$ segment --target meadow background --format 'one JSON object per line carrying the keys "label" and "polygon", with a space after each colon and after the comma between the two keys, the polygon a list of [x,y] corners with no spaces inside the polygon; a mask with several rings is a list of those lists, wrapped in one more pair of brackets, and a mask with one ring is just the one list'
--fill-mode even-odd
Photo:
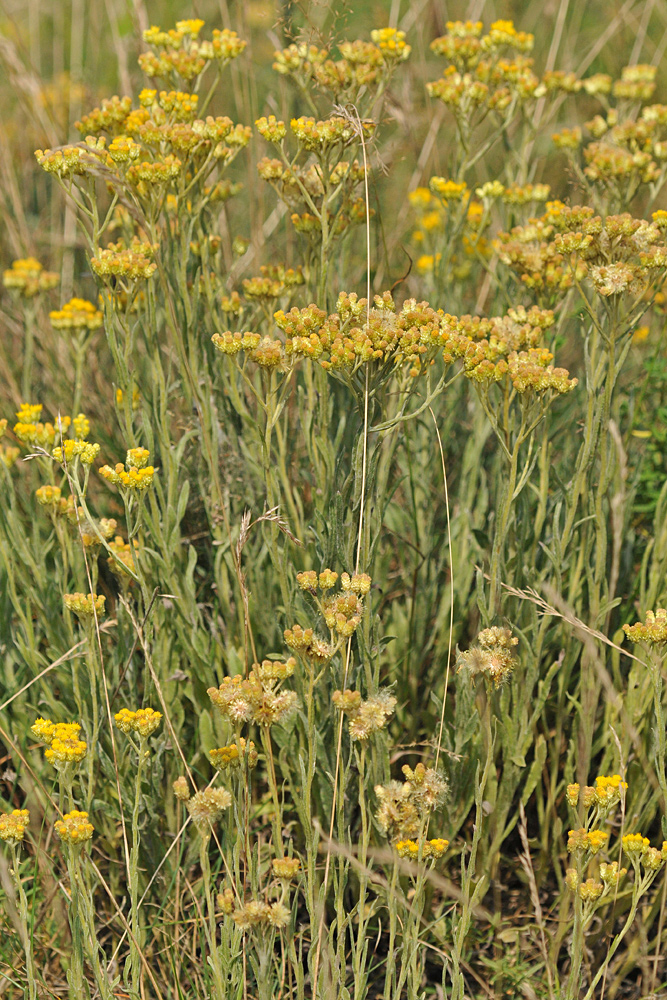
{"label": "meadow background", "polygon": [[[0,805],[15,818],[0,823],[0,990],[3,995],[173,997],[649,997],[665,991],[667,789],[663,684],[667,591],[667,356],[665,348],[667,101],[667,4],[655,0],[619,3],[199,3],[1,3],[0,261],[6,277],[0,303],[0,622]],[[121,157],[74,176],[78,206],[34,154],[81,141],[74,123],[111,96],[194,89],[194,82],[167,74],[148,84],[137,62],[151,24],[169,30],[183,18],[202,18],[201,39],[226,28],[246,43],[225,60],[205,113],[252,129],[210,124],[205,142],[227,144],[215,161],[182,144],[180,168],[166,181],[132,181]],[[293,44],[329,49],[387,27],[399,29],[341,57],[375,71],[336,89],[309,75],[303,49],[291,75],[272,68],[277,52]],[[474,73],[480,58],[473,41],[509,19],[488,46],[487,95],[439,100],[437,82],[450,63]],[[120,254],[140,240],[144,277],[90,263],[112,239]],[[289,126],[299,116],[332,117],[346,136],[336,145]],[[156,95],[141,105],[186,129],[194,114],[175,96],[165,113]],[[285,123],[291,179],[270,134],[270,114]],[[366,297],[367,282],[380,298],[371,310],[340,293]],[[341,326],[350,339],[338,357],[331,343]],[[199,90],[200,109],[217,71],[213,65]],[[317,173],[338,171],[323,197]],[[483,29],[447,28],[458,20],[483,21]],[[312,217],[331,198],[324,230]],[[36,719],[83,728],[56,732]]]}

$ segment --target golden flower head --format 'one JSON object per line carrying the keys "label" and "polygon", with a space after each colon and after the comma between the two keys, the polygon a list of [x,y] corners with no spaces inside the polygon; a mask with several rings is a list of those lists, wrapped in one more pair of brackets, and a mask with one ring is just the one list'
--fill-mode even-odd
{"label": "golden flower head", "polygon": [[605,884],[614,887],[618,885],[621,879],[627,872],[626,868],[619,868],[619,863],[615,861],[610,863],[600,862],[600,877]]}
{"label": "golden flower head", "polygon": [[114,717],[117,727],[123,732],[127,734],[133,732],[138,734],[142,739],[146,739],[152,735],[161,724],[162,714],[153,710],[152,708],[143,708],[136,711],[131,711],[126,708],[122,708]]}
{"label": "golden flower head", "polygon": [[14,260],[10,269],[3,272],[3,285],[7,288],[18,293],[22,298],[31,298],[42,292],[56,287],[59,282],[59,275],[51,272],[44,271],[43,266],[34,258],[28,258]]}
{"label": "golden flower head", "polygon": [[629,834],[622,837],[622,843],[623,851],[632,859],[642,855],[650,845],[649,839],[638,834]]}
{"label": "golden flower head", "polygon": [[233,911],[232,918],[241,930],[250,930],[257,927],[274,927],[278,929],[283,928],[289,922],[290,912],[281,902],[275,902],[271,904],[256,900],[250,900],[241,907]]}
{"label": "golden flower head", "polygon": [[64,815],[61,820],[56,821],[55,826],[56,833],[60,840],[73,846],[77,846],[81,845],[92,838],[94,828],[88,819],[88,813],[74,810]]}
{"label": "golden flower head", "polygon": [[[101,476],[121,489],[139,493],[149,488],[152,484],[155,472],[154,467],[146,464],[149,454],[145,449],[131,449],[127,454],[126,464],[127,468],[121,463],[117,463],[114,468],[107,465],[102,466],[99,470]],[[136,462],[144,463],[138,466]]]}
{"label": "golden flower head", "polygon": [[63,305],[61,309],[49,313],[50,322],[54,329],[76,332],[83,331],[93,331],[100,328],[103,323],[103,315],[94,304],[86,300],[74,297]]}
{"label": "golden flower head", "polygon": [[10,813],[6,814],[0,814],[0,840],[4,840],[12,846],[16,846],[24,839],[25,831],[30,821],[29,810],[14,810]]}
{"label": "golden flower head", "polygon": [[9,470],[16,462],[20,454],[20,449],[17,447],[4,445],[0,445],[0,462]]}
{"label": "golden flower head", "polygon": [[634,625],[623,624],[623,629],[627,637],[634,642],[642,642],[659,645],[667,642],[667,609],[659,608],[655,612],[647,610],[645,623],[640,622]]}
{"label": "golden flower head", "polygon": [[222,771],[228,768],[236,768],[246,763],[248,768],[254,768],[259,760],[254,741],[247,741],[242,737],[238,737],[235,743],[223,747],[210,750],[208,756],[213,766]]}
{"label": "golden flower head", "polygon": [[586,881],[581,883],[578,888],[578,892],[581,899],[585,901],[589,901],[593,902],[600,898],[604,891],[604,885],[592,879],[587,879]]}
{"label": "golden flower head", "polygon": [[410,839],[398,841],[395,845],[399,857],[414,860],[425,860],[430,858],[437,859],[443,856],[449,846],[449,841],[439,838],[431,840],[426,840],[419,842]]}
{"label": "golden flower head", "polygon": [[293,858],[284,857],[280,858],[276,858],[272,860],[272,869],[275,877],[283,881],[290,881],[298,875],[301,868],[301,861],[297,858]]}
{"label": "golden flower head", "polygon": [[106,596],[102,595],[75,593],[73,594],[65,594],[63,599],[66,607],[78,617],[83,623],[88,624],[92,621],[95,616],[100,617],[104,612]]}

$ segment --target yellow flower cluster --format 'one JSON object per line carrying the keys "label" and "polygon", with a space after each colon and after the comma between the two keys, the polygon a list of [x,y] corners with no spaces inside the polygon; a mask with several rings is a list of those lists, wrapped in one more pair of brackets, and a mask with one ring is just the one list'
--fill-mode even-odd
{"label": "yellow flower cluster", "polygon": [[30,819],[29,810],[14,810],[10,813],[6,814],[0,814],[0,839],[15,847],[24,839],[25,831],[29,824]]}
{"label": "yellow flower cluster", "polygon": [[635,868],[639,862],[646,871],[656,872],[663,868],[667,859],[667,841],[663,841],[661,849],[651,847],[649,839],[638,834],[629,834],[622,837],[622,847],[624,852],[628,857]]}
{"label": "yellow flower cluster", "polygon": [[285,335],[285,354],[292,358],[303,357],[318,361],[321,366],[328,370],[354,371],[362,364],[373,361],[394,365],[411,364],[411,374],[419,375],[425,355],[446,344],[447,335],[443,327],[443,314],[435,311],[425,302],[418,303],[415,299],[407,299],[399,312],[389,292],[374,297],[374,306],[368,310],[366,300],[353,293],[343,293],[339,295],[336,313],[327,317],[315,306],[274,313],[274,320]]}
{"label": "yellow flower cluster", "polygon": [[605,846],[608,840],[608,834],[598,829],[588,830],[581,828],[577,830],[570,830],[568,834],[568,840],[567,847],[568,853],[584,852],[593,855],[597,854],[601,848]]}
{"label": "yellow flower cluster", "polygon": [[347,715],[349,722],[349,732],[351,740],[365,741],[374,733],[384,729],[396,706],[396,698],[390,694],[389,689],[380,689],[376,695],[370,697],[366,700],[362,700],[360,693],[349,690],[333,692],[332,700],[334,707]]}
{"label": "yellow flower cluster", "polygon": [[54,329],[77,332],[85,330],[92,331],[100,328],[103,323],[103,314],[89,301],[75,297],[63,305],[61,309],[49,313],[50,322]]}
{"label": "yellow flower cluster", "polygon": [[383,54],[385,58],[396,59],[402,61],[408,58],[411,51],[411,47],[405,43],[405,32],[391,27],[371,30],[371,36],[372,40]]}
{"label": "yellow flower cluster", "polygon": [[87,624],[91,622],[95,616],[100,617],[104,612],[106,597],[103,595],[84,594],[79,592],[72,594],[64,594],[64,605],[82,621]]}
{"label": "yellow flower cluster", "polygon": [[627,872],[626,868],[619,868],[618,862],[605,863],[601,861],[599,867],[600,876],[605,885],[615,888]]}
{"label": "yellow flower cluster", "polygon": [[566,370],[552,367],[553,356],[542,344],[544,332],[553,322],[553,313],[534,307],[528,310],[518,307],[509,310],[507,316],[488,319],[468,316],[456,318],[409,298],[398,312],[389,292],[375,296],[374,306],[368,315],[366,300],[347,293],[340,293],[336,313],[328,316],[314,305],[274,313],[274,319],[285,335],[285,342],[249,333],[214,334],[212,341],[222,354],[234,355],[243,350],[260,366],[283,367],[301,357],[316,361],[328,371],[352,373],[363,363],[378,362],[396,366],[409,363],[411,376],[419,375],[440,347],[445,364],[462,359],[466,376],[476,382],[489,384],[508,378],[517,393],[552,391],[557,394],[571,391],[577,383]]}
{"label": "yellow flower cluster", "polygon": [[145,448],[128,449],[125,465],[118,462],[113,469],[107,465],[101,467],[99,471],[101,476],[113,484],[123,489],[135,492],[142,492],[151,486],[155,473],[154,467],[147,464],[150,454]]}
{"label": "yellow flower cluster", "polygon": [[280,689],[280,683],[294,671],[295,661],[291,659],[284,663],[266,660],[261,664],[254,664],[247,678],[237,675],[233,677],[225,677],[218,688],[210,687],[207,692],[211,701],[224,718],[236,725],[245,722],[268,726],[283,722],[295,709],[297,700],[296,692]]}
{"label": "yellow flower cluster", "polygon": [[408,839],[398,841],[395,845],[397,852],[400,857],[412,860],[426,860],[430,858],[437,859],[443,856],[449,846],[449,840],[437,838],[420,842]]}
{"label": "yellow flower cluster", "polygon": [[318,588],[324,592],[334,587],[338,579],[338,574],[330,569],[326,569],[318,574],[314,571],[308,571],[297,573],[297,584],[300,589],[314,594]]}
{"label": "yellow flower cluster", "polygon": [[286,268],[281,265],[263,265],[259,270],[263,273],[259,276],[243,280],[243,293],[245,298],[251,301],[271,300],[280,297],[294,288],[304,284],[305,279],[301,267],[294,268]]}
{"label": "yellow flower cluster", "polygon": [[77,458],[85,465],[91,466],[100,451],[100,445],[96,443],[91,443],[81,439],[66,439],[61,446],[54,448],[52,454],[53,458],[65,465],[71,464]]}
{"label": "yellow flower cluster", "polygon": [[0,445],[0,462],[8,469],[14,465],[20,454],[20,449],[17,447],[6,445]]}
{"label": "yellow flower cluster", "polygon": [[162,714],[149,707],[135,711],[124,708],[114,715],[116,726],[125,734],[136,733],[142,739],[146,739],[152,735],[161,724]]}
{"label": "yellow flower cluster", "polygon": [[135,281],[149,279],[155,272],[158,266],[151,258],[153,251],[147,244],[141,244],[129,249],[117,249],[111,246],[106,249],[99,248],[96,254],[90,260],[91,267],[96,274],[101,277],[120,277]]}
{"label": "yellow flower cluster", "polygon": [[595,787],[585,786],[582,792],[579,783],[568,784],[566,791],[566,798],[569,805],[575,810],[578,806],[581,799],[584,808],[588,809],[595,804],[601,812],[607,812],[620,802],[623,793],[628,787],[627,782],[623,781],[619,774],[608,776],[597,776]]}
{"label": "yellow flower cluster", "polygon": [[223,65],[242,54],[247,43],[239,38],[235,31],[214,29],[210,40],[199,40],[199,35],[204,22],[198,19],[177,21],[175,29],[163,30],[155,26],[144,31],[144,41],[158,52],[144,52],[139,57],[139,64],[144,73],[151,78],[162,78],[176,84],[180,81],[190,83],[196,80],[214,60]]}
{"label": "yellow flower cluster", "polygon": [[41,404],[30,404],[24,403],[16,414],[17,422],[13,428],[14,433],[20,442],[30,447],[38,447],[46,449],[52,447],[58,432],[66,433],[71,423],[71,418],[67,416],[59,416],[57,421],[58,429],[50,422],[43,423],[39,420],[43,408]]}
{"label": "yellow flower cluster", "polygon": [[140,545],[136,539],[132,543],[126,542],[120,535],[116,535],[109,543],[109,549],[115,554],[107,559],[108,566],[114,574],[125,579],[131,575],[128,571],[135,572],[136,568],[134,554]]}
{"label": "yellow flower cluster", "polygon": [[53,449],[51,456],[61,463],[70,463],[78,457],[83,464],[90,465],[98,455],[101,446],[85,441],[90,432],[90,424],[85,414],[80,413],[75,417],[59,416],[55,426],[49,422],[43,424],[39,419],[43,407],[39,404],[23,404],[17,415],[18,420],[13,429],[16,436],[21,442],[29,446],[51,449],[58,433],[63,437],[71,425],[76,438],[64,440],[62,445]]}
{"label": "yellow flower cluster", "polygon": [[[338,145],[347,145],[357,134],[354,122],[342,117],[334,117],[321,121],[308,117],[302,117],[291,120],[290,127],[299,145],[306,151],[322,152]],[[372,134],[374,127],[373,123],[364,122],[361,127],[368,138]]]}
{"label": "yellow flower cluster", "polygon": [[[77,507],[72,496],[66,498],[62,497],[60,488],[53,485],[48,484],[38,488],[35,492],[36,499],[40,505],[48,509],[53,517],[65,517],[71,526],[81,527],[84,523],[89,527],[83,507]],[[96,522],[97,531],[81,531],[80,537],[84,545],[88,549],[94,548],[100,544],[99,534],[106,540],[111,539],[117,527],[117,522],[113,519],[103,518]]]}
{"label": "yellow flower cluster", "polygon": [[66,145],[56,150],[46,149],[37,149],[34,154],[39,164],[45,172],[53,174],[61,180],[71,181],[74,177],[90,174],[94,175],[99,172],[100,166],[104,161],[106,154],[104,150],[104,142],[97,141],[93,136],[89,136],[84,143],[73,145]]}
{"label": "yellow flower cluster", "polygon": [[333,59],[333,53],[326,49],[318,49],[315,45],[293,44],[275,54],[274,70],[282,75],[293,77],[301,86],[310,90],[317,89],[332,95],[336,103],[356,103],[360,88],[375,89],[386,86],[398,64],[409,58],[411,47],[406,43],[404,32],[393,28],[384,28],[371,31],[372,42],[360,40],[338,42],[339,59]]}
{"label": "yellow flower cluster", "polygon": [[213,766],[217,769],[223,771],[229,768],[239,767],[244,762],[248,768],[254,768],[258,761],[258,755],[253,741],[247,741],[242,737],[238,737],[234,744],[210,750],[208,756]]}
{"label": "yellow flower cluster", "polygon": [[655,281],[656,276],[667,269],[667,246],[659,225],[635,218],[627,213],[600,218],[589,206],[567,206],[558,201],[548,203],[544,215],[499,236],[497,247],[501,260],[519,273],[522,282],[530,288],[561,291],[586,278],[590,281],[596,292],[604,297],[627,293],[635,297],[645,293]]}
{"label": "yellow flower cluster", "polygon": [[64,765],[79,763],[87,754],[87,743],[79,739],[81,727],[79,723],[54,723],[47,719],[38,718],[31,728],[31,733],[39,740],[47,745],[45,752],[45,759],[57,767]]}
{"label": "yellow flower cluster", "polygon": [[612,92],[615,97],[641,101],[650,100],[655,90],[655,80],[657,69],[655,65],[641,64],[623,67],[621,71],[621,79],[614,82]]}
{"label": "yellow flower cluster", "polygon": [[532,202],[546,202],[550,193],[550,186],[547,184],[527,184],[522,186],[514,184],[504,188],[501,197],[502,201],[507,204],[523,205]]}
{"label": "yellow flower cluster", "polygon": [[667,608],[658,608],[655,612],[648,610],[646,614],[646,622],[633,625],[623,624],[623,629],[627,637],[634,642],[644,642],[650,644],[662,644],[667,642]]}
{"label": "yellow flower cluster", "polygon": [[469,194],[467,186],[465,182],[458,182],[438,176],[434,176],[430,180],[429,184],[430,190],[441,198],[446,202],[451,201],[460,201],[466,198]]}
{"label": "yellow flower cluster", "polygon": [[94,831],[93,825],[89,822],[88,813],[84,811],[78,811],[74,810],[62,816],[62,820],[55,821],[55,831],[60,840],[72,846],[79,846],[91,839]]}
{"label": "yellow flower cluster", "polygon": [[278,144],[283,140],[286,134],[286,127],[284,121],[277,120],[273,114],[268,117],[263,116],[255,121],[255,125],[258,131],[263,138],[270,142]]}
{"label": "yellow flower cluster", "polygon": [[534,38],[531,34],[516,31],[512,21],[496,21],[491,26],[487,35],[483,35],[481,22],[447,22],[447,34],[431,42],[431,49],[448,60],[450,64],[440,79],[426,85],[430,94],[444,102],[461,122],[467,119],[466,129],[473,123],[471,116],[475,109],[492,110],[502,114],[516,105],[546,94],[546,87],[532,71],[533,61],[524,54],[532,50]]}
{"label": "yellow flower cluster", "polygon": [[303,628],[296,623],[292,628],[284,630],[284,639],[287,646],[308,660],[323,665],[331,659],[334,651],[328,643],[316,636],[312,628]]}
{"label": "yellow flower cluster", "polygon": [[493,627],[481,631],[476,638],[478,644],[459,654],[457,671],[464,671],[474,678],[480,675],[496,689],[509,679],[517,661],[513,651],[518,642],[509,629]]}
{"label": "yellow flower cluster", "polygon": [[272,860],[272,870],[275,877],[283,881],[289,881],[297,876],[301,868],[301,861],[297,858],[281,857],[283,858],[276,858]]}
{"label": "yellow flower cluster", "polygon": [[3,286],[16,292],[23,298],[31,298],[40,293],[55,288],[59,283],[59,274],[42,270],[44,266],[34,258],[28,258],[14,260],[10,269],[3,271]]}

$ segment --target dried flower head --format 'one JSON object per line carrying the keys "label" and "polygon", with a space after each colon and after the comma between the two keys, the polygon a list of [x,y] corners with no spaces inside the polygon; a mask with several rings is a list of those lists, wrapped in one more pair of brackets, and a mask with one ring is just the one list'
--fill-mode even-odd
{"label": "dried flower head", "polygon": [[513,649],[518,643],[518,639],[512,636],[510,629],[493,627],[484,630],[478,634],[477,645],[464,652],[459,654],[457,671],[465,671],[472,677],[481,676],[495,688],[501,686],[510,676],[517,662]]}
{"label": "dried flower head", "polygon": [[386,725],[389,718],[393,713],[396,705],[396,698],[391,695],[388,689],[380,689],[376,695],[362,702],[359,692],[345,691],[334,691],[332,698],[334,706],[348,716],[349,724],[349,733],[352,740],[366,741],[372,733],[382,730]]}
{"label": "dried flower head", "polygon": [[420,763],[413,769],[406,764],[402,769],[406,780],[402,783],[397,781],[391,781],[386,785],[379,785],[374,788],[378,803],[376,818],[379,826],[385,831],[390,842],[415,838],[428,819],[430,814],[443,800],[446,790],[446,783],[438,772]]}
{"label": "dried flower head", "polygon": [[286,926],[289,921],[290,911],[280,902],[275,902],[271,904],[255,900],[250,900],[241,907],[233,911],[232,916],[234,921],[241,930],[262,929],[273,927],[280,929]]}
{"label": "dried flower head", "polygon": [[294,667],[294,661],[288,660],[285,665],[266,660],[262,665],[254,665],[246,679],[239,675],[224,678],[219,688],[209,688],[207,692],[212,702],[226,719],[237,725],[242,722],[251,722],[268,726],[285,721],[296,707],[297,696],[294,691],[280,690],[282,679],[290,674]]}
{"label": "dried flower head", "polygon": [[232,800],[230,793],[226,789],[218,788],[209,788],[198,792],[187,800],[187,807],[190,814],[199,831],[203,835],[209,835],[211,827],[231,804]]}

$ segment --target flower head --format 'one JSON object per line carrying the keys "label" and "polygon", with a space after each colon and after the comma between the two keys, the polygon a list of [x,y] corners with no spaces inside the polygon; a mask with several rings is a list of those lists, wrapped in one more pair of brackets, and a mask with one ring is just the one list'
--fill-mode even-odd
{"label": "flower head", "polygon": [[491,683],[494,688],[501,686],[510,676],[517,662],[513,649],[518,643],[518,639],[513,637],[510,630],[497,627],[493,627],[484,630],[478,634],[477,645],[460,654],[457,669],[467,671],[472,677],[481,676]]}
{"label": "flower head", "polygon": [[210,828],[220,817],[224,811],[230,806],[232,801],[230,793],[226,789],[220,788],[209,788],[198,792],[187,800],[187,807],[190,814],[199,831],[204,835],[210,833]]}
{"label": "flower head", "polygon": [[0,840],[4,840],[12,846],[16,846],[24,839],[25,831],[30,821],[29,810],[14,810],[10,813],[6,814],[0,814]]}
{"label": "flower head", "polygon": [[658,608],[655,612],[648,610],[646,614],[646,622],[633,625],[624,624],[623,629],[627,637],[633,641],[659,645],[667,642],[667,608]]}
{"label": "flower head", "polygon": [[92,838],[94,828],[88,819],[88,813],[74,810],[64,815],[62,819],[55,822],[55,827],[56,833],[60,840],[73,846],[79,846]]}
{"label": "flower head", "polygon": [[143,708],[136,711],[131,711],[124,707],[114,716],[117,727],[123,732],[127,734],[131,732],[137,733],[142,739],[146,739],[154,733],[161,724],[162,714],[153,710],[152,708]]}
{"label": "flower head", "polygon": [[104,612],[106,597],[103,595],[75,593],[73,594],[65,594],[63,599],[64,603],[68,610],[72,612],[85,624],[89,624],[95,617],[100,617]]}

